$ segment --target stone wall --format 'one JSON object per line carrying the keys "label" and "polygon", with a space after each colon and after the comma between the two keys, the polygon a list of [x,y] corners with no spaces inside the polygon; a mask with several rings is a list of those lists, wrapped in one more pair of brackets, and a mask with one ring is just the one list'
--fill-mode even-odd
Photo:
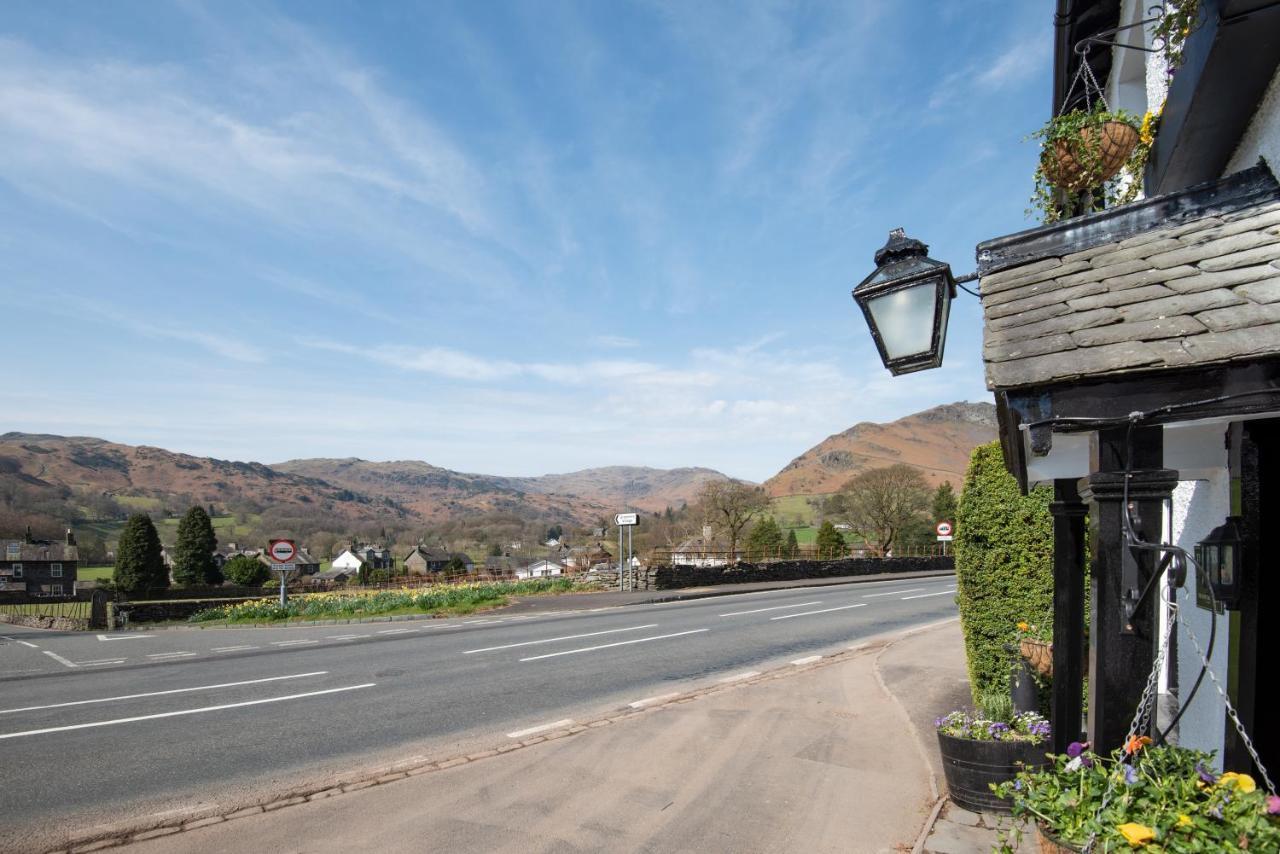
{"label": "stone wall", "polygon": [[67,631],[82,631],[89,628],[89,620],[61,616],[0,614],[0,622],[26,627]]}
{"label": "stone wall", "polygon": [[[802,560],[769,562],[760,564],[740,563],[732,567],[661,566],[650,570],[652,586],[637,589],[674,589],[710,585],[869,575],[891,573],[925,571],[946,572],[954,571],[954,557],[939,557],[865,558],[850,558],[833,561]],[[617,574],[614,570],[613,581],[616,587]]]}

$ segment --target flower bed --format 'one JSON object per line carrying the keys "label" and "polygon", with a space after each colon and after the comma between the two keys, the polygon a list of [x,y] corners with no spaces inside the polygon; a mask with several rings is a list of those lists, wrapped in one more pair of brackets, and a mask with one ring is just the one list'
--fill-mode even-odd
{"label": "flower bed", "polygon": [[504,604],[507,596],[565,592],[574,586],[571,579],[557,578],[506,582],[441,585],[393,590],[350,592],[340,591],[292,596],[283,608],[274,597],[217,606],[200,611],[189,618],[193,622],[223,621],[230,622],[266,622],[296,619],[343,619],[399,613],[470,612],[480,607]]}

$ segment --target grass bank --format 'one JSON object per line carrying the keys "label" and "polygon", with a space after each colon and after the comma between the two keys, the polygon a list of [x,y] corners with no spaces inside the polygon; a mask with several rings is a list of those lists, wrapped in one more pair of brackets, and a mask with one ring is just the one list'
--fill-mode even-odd
{"label": "grass bank", "polygon": [[508,596],[562,593],[574,588],[573,580],[564,578],[519,581],[440,585],[396,590],[348,592],[338,591],[293,596],[283,608],[274,597],[212,607],[198,612],[189,619],[193,622],[259,623],[297,620],[342,619],[410,614],[440,614],[461,615],[506,604]]}

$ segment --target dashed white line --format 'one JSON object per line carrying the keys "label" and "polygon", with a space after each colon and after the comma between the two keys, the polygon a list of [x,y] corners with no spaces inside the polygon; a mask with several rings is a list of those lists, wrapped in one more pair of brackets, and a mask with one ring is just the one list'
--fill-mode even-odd
{"label": "dashed white line", "polygon": [[814,655],[805,657],[791,661],[790,663],[795,666],[800,666],[812,663],[820,660],[824,657],[821,655]]}
{"label": "dashed white line", "polygon": [[862,598],[871,598],[895,595],[902,593],[908,593],[917,592],[926,588],[910,588],[908,589],[898,590],[864,595]]}
{"label": "dashed white line", "polygon": [[329,671],[316,671],[305,673],[256,679],[159,691],[73,701],[54,704],[34,706],[0,710],[0,714],[4,714],[118,701],[226,688],[326,675]]}
{"label": "dashed white line", "polygon": [[300,645],[315,644],[319,642],[315,640],[300,639],[300,640],[283,641],[279,642],[273,642],[272,645],[281,646],[289,646]]}
{"label": "dashed white line", "polygon": [[820,604],[822,600],[815,600],[809,602],[799,603],[788,605],[775,606],[743,611],[731,612],[718,615],[721,617],[726,617],[752,614],[770,611],[789,609],[813,605]]}
{"label": "dashed white line", "polygon": [[574,719],[563,719],[554,722],[512,732],[507,734],[508,738],[516,739],[535,734],[540,732],[568,727],[573,725]]}
{"label": "dashed white line", "polygon": [[397,629],[379,630],[377,634],[391,635],[409,633],[417,630],[416,629],[408,628],[401,628]]}
{"label": "dashed white line", "polygon": [[246,645],[239,645],[223,647],[218,647],[210,649],[213,652],[230,652],[260,648],[257,646],[244,644]]}
{"label": "dashed white line", "polygon": [[921,594],[910,596],[906,596],[902,597],[902,601],[941,595],[952,594],[957,591],[953,589],[933,593]]}
{"label": "dashed white line", "polygon": [[77,665],[82,667],[121,663],[128,658],[119,658],[117,659],[109,659],[85,661],[76,662]]}
{"label": "dashed white line", "polygon": [[327,639],[342,640],[350,640],[370,637],[370,635],[366,634],[346,634],[348,635],[326,636]]}
{"label": "dashed white line", "polygon": [[18,643],[25,646],[38,649],[39,648],[37,645],[18,639],[7,636],[0,636],[0,639],[6,640]]}
{"label": "dashed white line", "polygon": [[519,660],[522,662],[526,662],[561,656],[593,651],[609,648],[683,636],[710,631],[707,629],[698,629],[681,632],[635,639],[589,647],[569,650],[523,658]]}
{"label": "dashed white line", "polygon": [[782,615],[770,618],[771,621],[780,620],[811,615],[827,613],[861,607],[866,607],[866,603],[859,603],[857,604],[837,607],[793,614]]}
{"label": "dashed white line", "polygon": [[42,652],[67,667],[74,668],[78,666],[77,664],[49,650],[42,650]]}
{"label": "dashed white line", "polygon": [[340,687],[290,695],[231,703],[205,707],[100,721],[0,734],[0,740],[36,735],[115,725],[141,721],[204,713],[242,707],[272,703],[374,687],[378,683],[365,683],[357,685]]}
{"label": "dashed white line", "polygon": [[742,673],[734,674],[716,680],[721,683],[730,683],[745,680],[760,675],[760,671],[747,671]]}
{"label": "dashed white line", "polygon": [[157,659],[163,659],[187,657],[194,657],[197,653],[184,651],[152,654],[148,654],[146,658]]}
{"label": "dashed white line", "polygon": [[615,629],[536,640],[489,647],[469,650],[463,652],[464,655],[469,654],[493,651],[562,641],[622,632],[635,631],[655,627],[659,624],[648,624],[639,626]]}
{"label": "dashed white line", "polygon": [[463,621],[462,625],[490,625],[505,622],[505,620],[480,620]]}
{"label": "dashed white line", "polygon": [[681,696],[679,691],[642,699],[629,703],[629,707],[636,709],[644,708],[651,705],[659,704],[666,701]]}

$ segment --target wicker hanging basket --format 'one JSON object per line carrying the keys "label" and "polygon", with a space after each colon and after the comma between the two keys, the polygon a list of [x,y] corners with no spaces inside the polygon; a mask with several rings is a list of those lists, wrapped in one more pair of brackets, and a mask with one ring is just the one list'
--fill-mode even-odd
{"label": "wicker hanging basket", "polygon": [[1076,193],[1100,185],[1117,174],[1133,152],[1139,141],[1139,131],[1127,122],[1108,121],[1095,127],[1084,128],[1076,138],[1055,140],[1051,148],[1046,148],[1042,156],[1041,166],[1045,175],[1053,186]]}
{"label": "wicker hanging basket", "polygon": [[1020,655],[1027,660],[1038,674],[1046,678],[1051,678],[1053,673],[1053,665],[1052,644],[1047,642],[1031,638],[1022,638],[1020,642]]}

